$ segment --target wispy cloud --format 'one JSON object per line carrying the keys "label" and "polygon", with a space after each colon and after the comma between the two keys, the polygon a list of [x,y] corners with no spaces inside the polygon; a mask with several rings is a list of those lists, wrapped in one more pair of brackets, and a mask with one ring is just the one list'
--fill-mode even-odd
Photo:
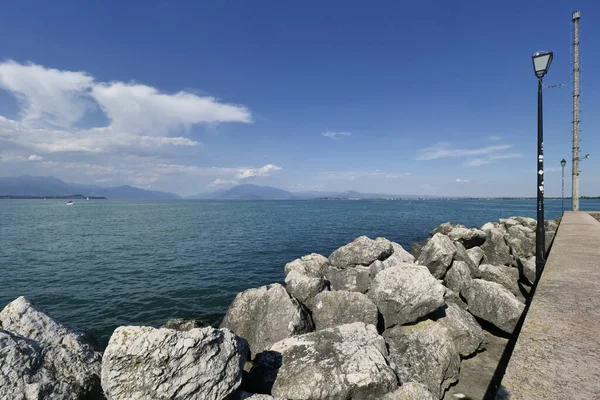
{"label": "wispy cloud", "polygon": [[337,138],[346,136],[350,136],[353,134],[350,132],[342,132],[329,131],[322,133],[323,136],[334,139]]}
{"label": "wispy cloud", "polygon": [[456,178],[458,179],[454,180],[458,183],[469,183],[470,181],[471,180],[465,179]]}
{"label": "wispy cloud", "polygon": [[318,177],[322,179],[334,179],[351,180],[355,180],[363,178],[375,178],[396,179],[408,176],[411,174],[409,173],[393,173],[382,171],[377,170],[373,171],[328,171],[319,173]]}
{"label": "wispy cloud", "polygon": [[477,158],[467,161],[464,165],[468,167],[474,167],[489,164],[495,163],[499,160],[509,159],[522,158],[524,155],[521,153],[506,153],[502,154],[493,154],[486,157],[481,158]]}
{"label": "wispy cloud", "polygon": [[283,169],[280,167],[272,164],[268,164],[260,168],[251,168],[245,169],[239,172],[236,176],[239,180],[242,180],[255,177],[260,177],[269,176],[278,171],[280,171]]}
{"label": "wispy cloud", "polygon": [[235,180],[229,180],[218,178],[208,185],[210,186],[213,187],[224,187],[237,185],[239,182]]}
{"label": "wispy cloud", "polygon": [[418,150],[415,160],[431,160],[443,158],[452,158],[476,156],[497,153],[511,148],[513,145],[503,145],[487,146],[473,149],[457,148],[446,142],[442,142],[432,146]]}

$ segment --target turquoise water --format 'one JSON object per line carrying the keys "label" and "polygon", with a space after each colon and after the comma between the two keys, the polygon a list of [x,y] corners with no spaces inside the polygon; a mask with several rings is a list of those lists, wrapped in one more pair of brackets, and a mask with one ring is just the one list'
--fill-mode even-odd
{"label": "turquoise water", "polygon": [[[296,258],[314,251],[328,256],[333,250],[363,234],[372,237],[383,236],[398,242],[407,248],[411,242],[423,240],[430,230],[446,220],[472,226],[514,215],[535,216],[535,201],[441,201],[191,201],[146,201],[128,202],[106,201],[80,201],[70,208],[55,200],[0,200],[0,308],[22,294],[37,303],[62,322],[91,331],[105,341],[117,325],[140,324],[159,325],[170,317],[213,317],[223,314],[236,293],[245,289],[283,280],[283,265]],[[561,205],[559,201],[546,201],[546,219],[559,217]],[[581,209],[600,209],[600,201],[581,201]]]}

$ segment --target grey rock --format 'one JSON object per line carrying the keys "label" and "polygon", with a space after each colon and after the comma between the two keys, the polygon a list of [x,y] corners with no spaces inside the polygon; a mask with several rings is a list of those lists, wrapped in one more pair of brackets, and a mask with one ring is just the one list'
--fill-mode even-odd
{"label": "grey rock", "polygon": [[370,274],[371,278],[375,277],[379,272],[387,268],[398,266],[402,266],[406,264],[414,264],[415,258],[414,256],[402,248],[398,243],[392,242],[392,246],[395,252],[389,257],[383,261],[377,260],[372,263],[369,267],[370,269]]}
{"label": "grey rock", "polygon": [[481,278],[484,280],[497,283],[503,286],[516,296],[520,293],[518,284],[519,274],[518,269],[506,266],[498,266],[487,264],[482,264],[479,268],[481,272]]}
{"label": "grey rock", "polygon": [[505,332],[512,333],[525,307],[510,291],[500,284],[479,279],[474,279],[469,286],[463,290],[463,295],[468,305],[470,313],[494,325]]}
{"label": "grey rock", "polygon": [[446,304],[453,304],[463,310],[468,310],[468,306],[457,293],[446,287],[444,296],[444,300]]}
{"label": "grey rock", "polygon": [[329,281],[331,289],[337,291],[351,291],[365,293],[369,288],[371,281],[370,275],[371,271],[369,267],[368,267],[358,265],[354,267],[342,269],[330,266],[326,274],[326,279]]}
{"label": "grey rock", "polygon": [[460,358],[448,329],[442,325],[431,320],[425,320],[414,325],[406,326],[397,326],[385,331],[383,335],[389,347],[390,357],[399,379],[402,382],[415,381],[424,385],[436,398],[441,399],[444,393],[451,384],[457,381],[460,368]]}
{"label": "grey rock", "polygon": [[452,241],[446,236],[440,233],[436,233],[422,249],[416,264],[427,266],[432,275],[439,279],[443,277],[451,264],[454,256],[456,252],[456,248]]}
{"label": "grey rock", "polygon": [[168,329],[137,326],[121,326],[114,331],[102,360],[102,386],[108,400],[163,399],[183,400],[204,399],[221,400],[234,393],[241,383],[243,366],[247,359],[248,349],[247,343],[227,329],[218,330],[211,327],[197,328],[185,332]]}
{"label": "grey rock", "polygon": [[393,392],[389,393],[385,395],[380,399],[384,400],[435,400],[434,396],[431,393],[426,387],[419,383],[415,382],[406,382],[399,388]]}
{"label": "grey rock", "polygon": [[459,293],[466,287],[469,285],[472,278],[469,270],[466,263],[462,261],[454,261],[451,268],[448,271],[445,277],[445,282],[447,287],[453,291]]}
{"label": "grey rock", "polygon": [[386,358],[388,354],[385,343],[374,326],[361,323],[352,323],[286,339],[274,344],[269,350],[281,354],[281,363],[272,390],[272,395],[288,399],[365,399],[378,398],[397,388],[397,378]]}
{"label": "grey rock", "polygon": [[[468,268],[472,278],[476,278],[480,277],[480,272],[477,264],[473,261],[469,255],[468,250],[459,242],[454,242],[457,251],[454,256],[454,261],[461,261],[465,263]],[[479,247],[475,247],[473,248],[480,249]]]}
{"label": "grey rock", "polygon": [[451,303],[442,308],[443,315],[436,321],[447,329],[452,339],[459,354],[464,357],[471,355],[481,349],[485,342],[485,336],[481,327],[472,315],[455,304]]}
{"label": "grey rock", "polygon": [[[101,391],[100,384],[101,354],[95,350],[91,340],[84,333],[73,330],[57,322],[23,297],[19,297],[4,308],[0,313],[0,327],[4,330],[0,342],[0,398],[15,399],[36,399],[41,398],[66,399],[95,398]],[[8,370],[12,364],[16,370]]]}
{"label": "grey rock", "polygon": [[535,232],[529,228],[521,225],[516,225],[509,228],[508,227],[506,241],[511,248],[513,254],[518,257],[529,257],[535,254]]}
{"label": "grey rock", "polygon": [[367,324],[377,325],[378,315],[378,310],[374,303],[364,294],[356,292],[333,291],[319,293],[309,304],[316,330],[320,330],[351,323],[360,322]]}
{"label": "grey rock", "polygon": [[331,254],[329,258],[330,263],[334,266],[341,269],[353,267],[357,265],[367,266],[376,260],[383,260],[389,257],[393,252],[393,248],[390,241],[383,238],[379,238],[372,240],[365,236],[361,236],[350,243],[338,249]]}
{"label": "grey rock", "polygon": [[537,222],[534,218],[526,217],[522,217],[516,216],[514,217],[510,217],[510,218],[519,222],[519,224],[520,224],[533,230],[535,230],[537,226]]}
{"label": "grey rock", "polygon": [[529,282],[531,284],[535,283],[536,277],[536,260],[535,256],[533,256],[526,259],[521,259],[522,270],[523,274],[525,277]]}
{"label": "grey rock", "polygon": [[480,247],[485,253],[486,259],[489,264],[498,265],[510,265],[512,262],[512,257],[510,253],[510,249],[505,240],[503,231],[497,228],[493,228],[486,231],[488,235],[486,242]]}
{"label": "grey rock", "polygon": [[[500,224],[496,222],[486,222],[480,229],[485,232],[486,232],[491,229],[498,229],[500,226]],[[505,225],[502,225],[502,229],[505,229],[504,226]]]}
{"label": "grey rock", "polygon": [[195,328],[199,328],[206,325],[202,324],[196,320],[186,320],[182,318],[170,318],[160,327],[163,328],[178,330],[183,331],[188,331]]}
{"label": "grey rock", "polygon": [[320,278],[324,276],[330,264],[328,258],[316,253],[312,253],[302,257],[287,264],[284,268],[286,276],[293,271],[295,271],[309,277]]}
{"label": "grey rock", "polygon": [[249,289],[238,294],[229,308],[221,324],[221,328],[227,328],[248,341],[252,354],[257,354],[268,348],[274,343],[288,337],[295,335],[309,332],[313,330],[312,322],[308,313],[293,296],[288,293],[281,284],[273,284],[253,289]]}
{"label": "grey rock", "polygon": [[275,397],[268,395],[264,394],[260,394],[250,393],[243,391],[238,391],[232,396],[230,400],[243,400],[247,399],[258,400],[286,400],[284,399],[279,397]]}
{"label": "grey rock", "polygon": [[500,219],[499,221],[501,225],[502,223],[507,230],[512,227],[518,225],[520,225],[520,222],[517,220],[510,218],[506,219]]}
{"label": "grey rock", "polygon": [[431,236],[435,236],[438,232],[444,235],[447,235],[453,230],[454,226],[451,222],[446,222],[444,223],[443,223],[433,230],[430,233]]}
{"label": "grey rock", "polygon": [[477,229],[469,229],[461,225],[453,228],[448,234],[448,236],[451,240],[460,242],[467,249],[477,246],[482,245],[486,240],[487,235],[484,231]]}
{"label": "grey rock", "polygon": [[406,265],[402,267],[394,267],[383,270],[373,280],[368,296],[372,299],[383,316],[386,328],[413,322],[426,315],[443,305],[445,289],[443,285],[430,274],[426,267],[415,265]]}
{"label": "grey rock", "polygon": [[544,226],[546,231],[556,232],[556,231],[558,228],[558,222],[555,220],[545,220],[544,222]]}
{"label": "grey rock", "polygon": [[468,255],[471,259],[474,264],[474,265],[478,267],[482,262],[485,262],[485,252],[479,247],[474,247],[472,248],[467,250]]}
{"label": "grey rock", "polygon": [[411,243],[410,253],[415,259],[415,261],[419,257],[423,247],[426,245],[429,240],[430,239],[426,239],[422,242],[415,242]]}
{"label": "grey rock", "polygon": [[301,302],[305,304],[313,297],[327,288],[326,282],[324,277],[314,277],[308,276],[296,270],[292,270],[285,277],[286,288],[288,292]]}

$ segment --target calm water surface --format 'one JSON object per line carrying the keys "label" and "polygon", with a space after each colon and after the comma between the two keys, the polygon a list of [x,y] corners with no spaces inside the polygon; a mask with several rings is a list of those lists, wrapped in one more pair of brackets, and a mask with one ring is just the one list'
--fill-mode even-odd
{"label": "calm water surface", "polygon": [[[56,200],[0,200],[0,308],[22,294],[37,303],[62,322],[89,330],[106,340],[117,325],[140,324],[159,325],[170,317],[216,316],[225,312],[234,295],[245,289],[283,280],[283,266],[288,262],[312,251],[328,256],[333,250],[361,235],[386,237],[408,248],[410,243],[424,239],[430,230],[446,221],[473,226],[515,215],[535,217],[535,201],[440,201],[249,201],[245,202],[219,201],[80,201],[70,208]],[[546,201],[546,219],[559,217],[561,205],[559,201]],[[600,209],[600,201],[581,201],[581,210]]]}

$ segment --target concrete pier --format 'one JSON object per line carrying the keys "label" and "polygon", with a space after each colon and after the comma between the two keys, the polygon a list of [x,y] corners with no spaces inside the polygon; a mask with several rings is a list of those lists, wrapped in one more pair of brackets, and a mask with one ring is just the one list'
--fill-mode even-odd
{"label": "concrete pier", "polygon": [[585,400],[600,399],[600,223],[586,212],[566,212],[560,225],[544,270],[503,378],[497,399],[524,400]]}

